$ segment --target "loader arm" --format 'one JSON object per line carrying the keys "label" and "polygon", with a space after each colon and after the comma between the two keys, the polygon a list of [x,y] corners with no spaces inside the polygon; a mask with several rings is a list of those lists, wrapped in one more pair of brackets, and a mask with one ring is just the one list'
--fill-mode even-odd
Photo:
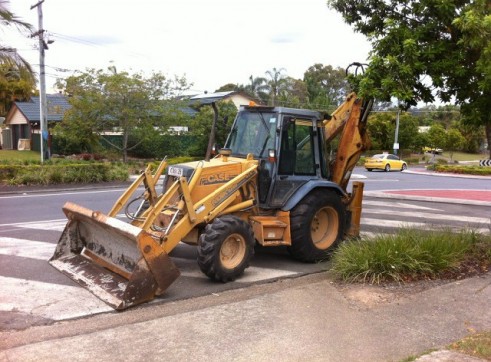
{"label": "loader arm", "polygon": [[[160,236],[165,253],[170,253],[185,236],[197,225],[204,222],[209,223],[216,217],[221,214],[227,213],[227,209],[233,202],[241,197],[240,193],[240,189],[253,179],[257,174],[257,165],[254,164],[231,180],[226,183],[204,198],[195,202],[191,198],[191,188],[185,177],[180,177],[160,199],[154,206],[148,209],[144,215],[146,217],[136,225],[146,231],[150,231],[155,218],[160,214],[174,194],[178,193],[182,195],[182,199],[177,206],[175,212],[177,215],[175,224],[169,224]],[[246,208],[252,206],[255,202],[255,197],[247,200],[240,200],[238,208]]]}
{"label": "loader arm", "polygon": [[[244,171],[218,188],[213,192],[197,201],[192,200],[191,193],[202,170],[199,166],[188,184],[186,177],[179,177],[167,190],[163,195],[156,196],[155,185],[165,166],[165,161],[158,168],[155,174],[151,175],[149,168],[139,177],[117,201],[108,215],[87,209],[73,203],[66,203],[63,210],[69,220],[59,240],[55,253],[49,262],[54,267],[90,291],[115,309],[121,310],[148,301],[161,294],[173,283],[180,273],[168,255],[188,233],[200,223],[209,222],[220,215],[251,207],[255,204],[255,194],[244,200],[240,190],[257,176],[257,163],[248,163]],[[140,216],[135,216],[130,224],[114,218],[142,182],[145,186],[144,201],[149,201],[149,208]],[[158,218],[164,210],[169,213],[170,221],[165,225],[160,225]]]}

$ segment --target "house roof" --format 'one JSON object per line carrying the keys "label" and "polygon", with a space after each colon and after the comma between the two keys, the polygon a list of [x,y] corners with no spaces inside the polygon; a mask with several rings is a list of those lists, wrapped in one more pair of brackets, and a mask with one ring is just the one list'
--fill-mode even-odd
{"label": "house roof", "polygon": [[[71,107],[67,99],[64,95],[59,94],[47,95],[47,121],[61,121],[65,112]],[[27,120],[31,122],[40,121],[40,97],[31,97],[31,100],[27,102],[14,102],[15,105],[24,116]]]}
{"label": "house roof", "polygon": [[226,91],[228,92],[223,92],[207,93],[196,95],[191,97],[190,100],[192,102],[197,102],[203,104],[210,104],[217,101],[225,99],[229,97],[236,92],[232,91]]}
{"label": "house roof", "polygon": [[234,95],[238,94],[243,96],[252,100],[252,98],[244,93],[239,92],[235,91],[228,91],[226,92],[205,93],[193,96],[189,99],[191,104],[196,103],[200,104],[201,105],[206,105],[222,100],[229,98]]}

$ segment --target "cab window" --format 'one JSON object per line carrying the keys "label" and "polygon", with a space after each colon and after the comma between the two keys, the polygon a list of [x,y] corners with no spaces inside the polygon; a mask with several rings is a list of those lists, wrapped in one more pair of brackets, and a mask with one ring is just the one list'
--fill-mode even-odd
{"label": "cab window", "polygon": [[276,119],[276,114],[269,112],[252,112],[244,111],[239,114],[227,142],[226,147],[231,149],[233,155],[245,156],[251,154],[258,158],[262,158],[267,156],[268,149],[274,148],[275,141]]}
{"label": "cab window", "polygon": [[279,167],[279,174],[296,175],[315,175],[314,134],[311,120],[295,119],[291,117],[285,117],[284,121],[284,125],[281,137],[281,149]]}

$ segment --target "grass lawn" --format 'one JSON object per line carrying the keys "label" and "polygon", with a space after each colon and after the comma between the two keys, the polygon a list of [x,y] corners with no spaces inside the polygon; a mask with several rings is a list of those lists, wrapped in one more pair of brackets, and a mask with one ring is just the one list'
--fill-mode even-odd
{"label": "grass lawn", "polygon": [[35,161],[40,160],[40,153],[35,151],[29,151],[7,150],[0,150],[0,161],[8,160],[9,161],[17,160],[20,161]]}
{"label": "grass lawn", "polygon": [[491,360],[491,331],[485,331],[487,332],[475,333],[465,338],[460,341],[454,343],[449,347],[452,349],[475,357],[482,358],[487,360]]}
{"label": "grass lawn", "polygon": [[[474,161],[478,160],[487,159],[489,155],[483,154],[472,154],[460,152],[454,152],[453,155],[453,160],[460,161]],[[446,157],[446,158],[450,159],[450,152],[443,152],[442,156]]]}

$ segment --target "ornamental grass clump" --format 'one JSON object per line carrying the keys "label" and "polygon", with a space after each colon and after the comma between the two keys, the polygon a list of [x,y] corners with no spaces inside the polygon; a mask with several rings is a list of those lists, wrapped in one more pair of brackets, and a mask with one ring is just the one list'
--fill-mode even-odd
{"label": "ornamental grass clump", "polygon": [[[380,283],[387,281],[394,281],[401,282],[422,279],[434,278],[445,273],[458,269],[461,265],[474,257],[481,258],[491,249],[491,243],[488,237],[469,230],[462,231],[442,230],[435,231],[404,228],[392,235],[387,234],[344,243],[334,252],[332,260],[333,266],[331,270],[337,277],[345,281],[354,282]],[[489,256],[485,262],[489,266]]]}

